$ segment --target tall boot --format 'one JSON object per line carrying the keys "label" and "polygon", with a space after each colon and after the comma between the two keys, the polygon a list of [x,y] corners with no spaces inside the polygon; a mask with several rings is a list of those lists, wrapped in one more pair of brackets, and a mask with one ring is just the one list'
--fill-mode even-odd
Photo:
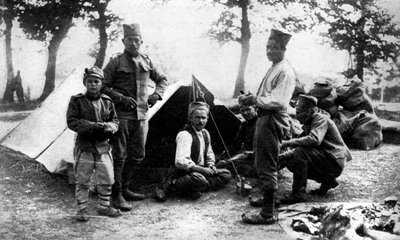
{"label": "tall boot", "polygon": [[267,225],[275,223],[277,220],[277,212],[275,208],[276,192],[275,190],[269,190],[271,191],[266,191],[264,192],[262,209],[258,214],[246,216],[248,215],[244,214],[243,213],[242,218],[243,222],[250,224],[263,224]]}

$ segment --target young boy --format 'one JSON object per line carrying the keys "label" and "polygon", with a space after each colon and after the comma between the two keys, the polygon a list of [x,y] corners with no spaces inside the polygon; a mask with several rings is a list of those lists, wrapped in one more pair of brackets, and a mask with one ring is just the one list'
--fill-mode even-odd
{"label": "young boy", "polygon": [[109,138],[117,131],[119,122],[117,118],[112,100],[106,95],[99,93],[104,79],[102,70],[96,67],[86,68],[83,78],[83,83],[87,89],[86,93],[82,93],[71,97],[67,112],[67,124],[69,128],[77,133],[75,144],[74,153],[75,162],[74,169],[77,181],[75,193],[78,207],[77,216],[77,221],[88,221],[89,217],[87,207],[89,196],[89,184],[92,174],[96,172],[98,181],[96,184],[99,202],[97,211],[101,215],[112,217],[117,217],[122,215],[120,211],[110,206],[111,187],[114,182],[113,161],[110,152]]}

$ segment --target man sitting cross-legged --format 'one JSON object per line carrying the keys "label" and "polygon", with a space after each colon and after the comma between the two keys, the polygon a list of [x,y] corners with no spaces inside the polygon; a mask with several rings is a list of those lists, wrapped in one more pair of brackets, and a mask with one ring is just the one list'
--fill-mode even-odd
{"label": "man sitting cross-legged", "polygon": [[208,104],[201,102],[194,102],[190,104],[188,114],[189,122],[178,134],[176,138],[176,144],[175,167],[169,171],[167,179],[160,188],[156,189],[155,199],[158,201],[166,201],[166,193],[175,192],[179,195],[192,199],[196,199],[201,196],[201,192],[214,190],[218,190],[225,186],[231,178],[231,174],[229,170],[225,169],[217,169],[215,166],[215,156],[212,149],[210,135],[208,131],[204,128],[208,120],[209,110]]}

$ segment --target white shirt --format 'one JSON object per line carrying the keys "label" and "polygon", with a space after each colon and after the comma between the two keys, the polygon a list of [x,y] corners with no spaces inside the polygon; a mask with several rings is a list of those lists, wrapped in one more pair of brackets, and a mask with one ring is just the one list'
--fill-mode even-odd
{"label": "white shirt", "polygon": [[[182,131],[177,134],[176,140],[176,144],[175,167],[182,169],[189,170],[195,163],[191,158],[191,148],[193,140],[191,134],[187,131]],[[200,151],[198,165],[203,166],[213,166],[215,162],[215,156],[211,146],[211,141],[208,148],[206,152],[206,159],[204,159],[205,143],[204,138],[202,133],[204,130],[207,135],[210,140],[210,135],[205,129],[201,131],[195,131],[200,143]]]}
{"label": "white shirt", "polygon": [[267,110],[286,109],[289,105],[289,103],[295,88],[296,82],[296,75],[294,70],[285,59],[278,63],[274,64],[267,72],[261,84],[256,96],[256,106],[262,109]]}

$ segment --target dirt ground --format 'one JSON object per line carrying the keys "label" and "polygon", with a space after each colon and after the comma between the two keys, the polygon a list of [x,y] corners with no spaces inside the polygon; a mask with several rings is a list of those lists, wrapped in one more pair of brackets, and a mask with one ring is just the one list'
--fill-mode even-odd
{"label": "dirt ground", "polygon": [[[113,219],[102,217],[96,214],[96,199],[92,195],[90,209],[92,217],[88,223],[80,223],[73,220],[76,210],[74,198],[74,187],[68,183],[68,178],[62,175],[50,174],[38,163],[21,154],[0,146],[0,239],[291,239],[279,223],[269,226],[252,226],[243,224],[240,217],[243,212],[255,212],[259,210],[247,205],[247,199],[235,194],[235,184],[233,180],[223,191],[206,193],[198,201],[192,201],[175,198],[169,199],[164,203],[157,203],[151,198],[137,202],[131,202],[134,207],[133,211],[126,213],[121,218]],[[320,203],[341,202],[380,202],[386,197],[392,195],[400,197],[400,145],[383,144],[379,147],[371,151],[352,150],[353,160],[348,162],[342,175],[338,178],[339,186],[325,196],[312,198],[310,202]],[[284,170],[280,182],[279,196],[289,192],[291,188],[291,173]],[[315,182],[309,181],[308,190],[318,187]]]}

